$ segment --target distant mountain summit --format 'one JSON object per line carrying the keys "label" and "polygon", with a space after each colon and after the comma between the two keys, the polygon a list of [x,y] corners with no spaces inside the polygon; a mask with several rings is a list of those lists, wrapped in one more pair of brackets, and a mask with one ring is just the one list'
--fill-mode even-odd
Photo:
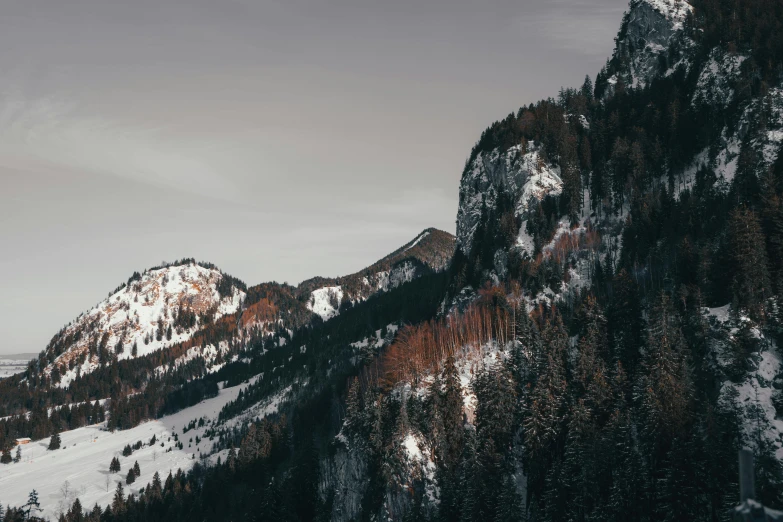
{"label": "distant mountain summit", "polygon": [[[41,374],[59,388],[67,388],[73,380],[108,364],[147,355],[189,342],[189,348],[205,358],[208,367],[219,364],[232,348],[237,350],[255,336],[269,336],[281,331],[290,331],[315,321],[326,321],[339,314],[341,310],[429,273],[447,269],[454,251],[455,237],[447,232],[429,228],[395,251],[357,273],[335,278],[315,277],[295,286],[271,282],[248,287],[241,281],[221,271],[213,265],[188,259],[152,268],[133,275],[105,299],[81,315],[55,335],[39,358]],[[208,348],[202,341],[204,329],[220,320],[239,327],[224,337],[224,342]],[[183,360],[193,357],[192,353],[181,356]]]}
{"label": "distant mountain summit", "polygon": [[455,238],[452,234],[433,228],[428,228],[404,245],[366,268],[353,274],[334,278],[316,277],[303,281],[297,287],[275,283],[264,283],[249,288],[245,314],[241,317],[244,328],[261,328],[269,331],[280,326],[292,329],[312,321],[314,315],[323,320],[328,320],[339,314],[341,310],[366,300],[371,296],[388,291],[428,273],[440,272],[448,268],[455,249]]}
{"label": "distant mountain summit", "polygon": [[135,274],[104,300],[80,316],[53,337],[44,353],[47,364],[42,371],[51,377],[53,383],[65,388],[77,376],[89,373],[103,363],[142,356],[187,340],[203,326],[223,316],[237,313],[245,297],[245,285],[240,281],[223,273],[212,265],[197,263],[193,260],[185,260]]}

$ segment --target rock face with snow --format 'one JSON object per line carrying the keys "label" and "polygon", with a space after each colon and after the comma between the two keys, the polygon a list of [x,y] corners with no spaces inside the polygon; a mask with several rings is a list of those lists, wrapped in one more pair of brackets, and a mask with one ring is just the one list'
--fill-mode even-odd
{"label": "rock face with snow", "polygon": [[[314,278],[294,287],[268,282],[247,290],[244,284],[211,265],[188,260],[134,274],[129,280],[92,309],[82,314],[53,338],[44,352],[45,364],[41,370],[59,386],[65,389],[77,376],[90,373],[101,365],[147,355],[188,341],[207,325],[227,315],[238,314],[237,322],[241,327],[237,341],[253,334],[270,335],[280,330],[295,330],[317,317],[325,321],[337,316],[341,307],[358,303],[377,293],[388,291],[427,273],[443,271],[449,264],[454,250],[454,236],[435,229],[427,229],[400,248],[360,272],[337,278]],[[215,345],[189,347],[181,358],[183,362],[198,355],[215,362],[228,351],[226,341]]]}
{"label": "rock face with snow", "polygon": [[243,285],[215,268],[207,268],[192,261],[150,270],[134,276],[106,299],[79,317],[55,336],[44,353],[51,361],[44,371],[63,388],[79,374],[89,373],[104,361],[121,360],[145,355],[188,339],[205,323],[238,311],[245,296]]}
{"label": "rock face with snow", "polygon": [[709,60],[702,69],[699,75],[696,91],[693,96],[692,101],[695,106],[700,107],[705,105],[715,107],[724,108],[734,101],[736,85],[742,64],[746,58],[742,55],[728,53],[717,48],[710,53]]}
{"label": "rock face with snow", "polygon": [[493,208],[496,203],[500,192],[504,192],[512,197],[515,203],[515,215],[524,217],[532,201],[539,201],[548,195],[560,195],[563,186],[559,166],[548,163],[545,159],[541,145],[529,141],[525,146],[515,145],[503,151],[496,148],[488,153],[480,152],[465,170],[461,179],[459,197],[460,202],[457,217],[457,245],[465,254],[471,250],[474,235],[482,214],[482,209]]}
{"label": "rock face with snow", "polygon": [[666,72],[673,58],[676,62],[677,56],[671,52],[678,49],[674,45],[681,34],[687,17],[693,10],[692,6],[684,0],[633,0],[623,22],[613,59],[616,63],[618,69],[615,75],[610,79],[610,83],[615,83],[620,76],[627,85],[634,87],[642,87],[648,84],[650,80],[662,71]]}

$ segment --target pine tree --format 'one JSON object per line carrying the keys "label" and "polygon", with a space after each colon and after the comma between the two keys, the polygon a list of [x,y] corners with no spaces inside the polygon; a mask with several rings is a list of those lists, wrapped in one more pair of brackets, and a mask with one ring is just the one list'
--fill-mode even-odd
{"label": "pine tree", "polygon": [[349,435],[359,435],[363,430],[364,424],[362,416],[362,409],[359,380],[354,377],[349,384],[346,402],[346,429]]}
{"label": "pine tree", "polygon": [[66,518],[68,522],[84,522],[85,520],[82,506],[80,501],[78,497],[77,497],[68,512]]}
{"label": "pine tree", "polygon": [[111,507],[112,513],[116,516],[120,514],[124,511],[125,505],[125,501],[124,490],[122,484],[122,482],[118,482],[113,499]]}
{"label": "pine tree", "polygon": [[139,477],[140,475],[140,467],[138,463],[138,461],[135,461],[133,468],[134,473],[136,477]]}
{"label": "pine tree", "polygon": [[565,134],[560,145],[560,158],[561,174],[563,181],[563,196],[565,200],[565,208],[572,224],[577,223],[579,220],[583,197],[581,181],[581,174],[577,150],[577,142],[576,137],[570,134]]}
{"label": "pine tree", "polygon": [[635,428],[631,422],[628,413],[624,412],[613,420],[610,431],[612,446],[611,461],[612,479],[610,493],[607,509],[611,520],[648,520],[651,514],[645,509],[647,505],[647,470],[643,459],[634,437]]}
{"label": "pine tree", "polygon": [[121,471],[121,467],[119,459],[117,457],[113,457],[110,464],[109,469],[110,473],[116,473],[120,471]]}
{"label": "pine tree", "polygon": [[751,132],[748,132],[740,147],[740,152],[737,161],[737,168],[733,182],[733,189],[737,203],[744,205],[752,204],[752,202],[757,201],[761,191],[757,171],[760,161],[759,154],[750,142],[750,138]]}
{"label": "pine tree", "polygon": [[34,488],[29,494],[27,503],[22,506],[26,516],[26,520],[30,520],[33,515],[37,512],[41,511],[40,504],[37,491]]}
{"label": "pine tree", "polygon": [[[772,286],[776,294],[780,295],[783,291],[783,201],[781,201],[778,179],[771,170],[763,179],[763,189],[761,197],[762,202],[761,215],[761,220],[766,242],[767,257],[769,262],[769,269]],[[779,154],[779,159],[783,158],[783,154]]]}
{"label": "pine tree", "polygon": [[135,472],[133,468],[130,468],[126,476],[126,484],[130,485],[130,484],[134,483],[136,477]]}
{"label": "pine tree", "polygon": [[241,443],[239,453],[239,460],[242,464],[246,465],[257,458],[258,458],[260,452],[257,437],[257,428],[255,423],[251,423],[246,434]]}
{"label": "pine tree", "polygon": [[153,499],[161,500],[162,496],[162,485],[160,476],[158,472],[156,471],[153,476],[152,484],[150,487],[150,494]]}
{"label": "pine tree", "polygon": [[732,289],[737,310],[746,310],[753,319],[760,321],[764,319],[765,301],[768,296],[769,282],[769,277],[764,236],[757,216],[752,210],[745,208],[737,208],[731,213],[729,221],[729,231],[730,249],[734,272],[732,283]]}
{"label": "pine tree", "polygon": [[173,493],[174,489],[174,480],[171,471],[170,471],[164,483],[163,491],[165,496],[168,497]]}
{"label": "pine tree", "polygon": [[590,102],[593,98],[593,85],[590,76],[587,74],[581,88],[581,94]]}
{"label": "pine tree", "polygon": [[467,522],[477,520],[482,520],[479,516],[480,502],[480,485],[478,481],[479,467],[476,443],[475,431],[469,428],[466,432],[460,468],[460,491],[461,497],[459,522]]}
{"label": "pine tree", "polygon": [[630,375],[634,375],[640,358],[640,349],[643,344],[643,322],[641,306],[641,298],[638,285],[624,268],[613,279],[612,283],[613,288],[612,299],[608,311],[608,334],[611,344],[613,361],[619,360]]}
{"label": "pine tree", "polygon": [[229,470],[233,472],[236,468],[237,458],[236,452],[232,444],[229,451],[226,462]]}
{"label": "pine tree", "polygon": [[644,369],[639,388],[646,424],[645,429],[651,442],[661,443],[660,435],[672,437],[680,433],[687,420],[692,397],[692,381],[686,349],[687,345],[681,329],[681,323],[679,315],[673,307],[669,296],[662,292],[651,311],[651,318],[648,334],[648,349],[643,363]]}
{"label": "pine tree", "polygon": [[768,507],[775,509],[779,509],[783,508],[783,465],[776,456],[776,447],[768,440],[766,436],[760,436],[755,451],[755,465],[756,499]]}
{"label": "pine tree", "polygon": [[530,452],[544,451],[560,432],[560,424],[562,420],[566,389],[564,361],[568,338],[559,314],[555,312],[553,318],[548,321],[542,333],[542,348],[535,354],[537,379],[532,389],[526,396],[526,414],[524,422],[526,449]]}
{"label": "pine tree", "polygon": [[459,459],[462,452],[463,436],[463,405],[462,390],[459,376],[453,356],[449,356],[444,367],[444,395],[442,403],[443,410],[441,414],[443,425],[445,447],[443,453],[444,465],[448,468],[455,466]]}
{"label": "pine tree", "polygon": [[583,397],[592,415],[600,415],[610,399],[611,392],[607,379],[607,373],[604,358],[608,352],[606,326],[606,320],[599,305],[591,295],[584,304],[579,321],[583,326],[583,333],[579,341],[579,347],[577,364],[575,370],[575,378],[578,394]]}
{"label": "pine tree", "polygon": [[55,450],[60,449],[61,445],[61,440],[60,435],[55,424],[54,432],[51,437],[48,447],[48,450]]}

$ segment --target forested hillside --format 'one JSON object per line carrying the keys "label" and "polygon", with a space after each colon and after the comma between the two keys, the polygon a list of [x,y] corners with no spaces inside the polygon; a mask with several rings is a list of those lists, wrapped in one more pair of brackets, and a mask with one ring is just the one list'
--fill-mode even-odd
{"label": "forested hillside", "polygon": [[[84,506],[77,500],[60,518],[65,521],[184,520],[624,521],[727,520],[739,499],[737,449],[753,449],[757,500],[783,510],[783,302],[783,3],[773,0],[632,0],[618,33],[614,53],[597,75],[548,99],[522,106],[484,131],[467,158],[459,188],[456,241],[429,230],[374,266],[347,278],[310,280],[297,288],[269,283],[239,290],[247,295],[230,322],[213,319],[198,346],[225,342],[230,358],[215,366],[202,357],[173,362],[195,343],[135,359],[148,370],[141,374],[119,361],[62,387],[28,392],[22,379],[0,389],[16,412],[58,404],[111,397],[106,426],[119,430],[194,404],[226,387],[245,386],[206,429],[214,457],[142,487],[119,484],[111,505]],[[5,520],[24,520],[24,510],[9,509]],[[159,381],[147,376],[161,365],[169,365]],[[82,417],[98,406],[84,403]]]}

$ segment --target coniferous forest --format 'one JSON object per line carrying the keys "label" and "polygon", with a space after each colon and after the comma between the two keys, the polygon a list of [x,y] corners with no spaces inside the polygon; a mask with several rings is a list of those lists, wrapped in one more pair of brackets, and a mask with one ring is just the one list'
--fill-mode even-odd
{"label": "coniferous forest", "polygon": [[[633,0],[617,36],[615,53],[596,76],[551,98],[524,106],[484,130],[467,159],[460,189],[457,244],[450,262],[379,294],[336,305],[340,313],[326,320],[308,317],[305,303],[293,287],[271,283],[248,288],[236,279],[226,279],[225,296],[235,287],[248,291],[243,310],[288,311],[273,330],[239,337],[242,311],[216,319],[180,313],[178,327],[197,328],[199,338],[143,356],[118,361],[105,346],[94,347],[104,364],[60,389],[33,363],[24,375],[0,381],[0,445],[9,462],[15,437],[47,438],[59,448],[60,432],[105,420],[108,430],[124,430],[190,407],[228,387],[247,384],[207,430],[217,457],[139,485],[130,446],[111,505],[86,506],[77,499],[59,518],[64,522],[205,520],[358,521],[728,521],[739,501],[738,449],[749,447],[754,454],[756,501],[783,511],[783,506],[783,371],[783,152],[783,4],[777,0],[691,0],[667,48],[653,54],[637,37],[639,16],[655,16],[652,0]],[[519,187],[484,174],[498,164],[518,162],[537,176],[556,171],[557,188],[521,201]],[[210,372],[204,358],[174,363],[197,343],[228,343],[219,369]],[[283,389],[292,390],[275,412],[247,423],[226,422]],[[31,520],[37,497],[26,505],[0,509],[0,521]],[[377,339],[376,349],[356,341]],[[683,1],[662,2],[681,10]]]}

